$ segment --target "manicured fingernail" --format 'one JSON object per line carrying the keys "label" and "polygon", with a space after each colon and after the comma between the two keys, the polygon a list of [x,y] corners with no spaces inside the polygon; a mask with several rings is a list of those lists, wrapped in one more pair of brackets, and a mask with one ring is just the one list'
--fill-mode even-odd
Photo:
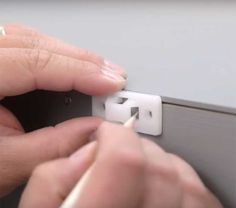
{"label": "manicured fingernail", "polygon": [[119,74],[126,79],[127,78],[127,74],[126,73],[122,67],[112,63],[109,61],[105,60],[104,63],[104,68],[108,70],[108,71],[112,71],[117,73]]}

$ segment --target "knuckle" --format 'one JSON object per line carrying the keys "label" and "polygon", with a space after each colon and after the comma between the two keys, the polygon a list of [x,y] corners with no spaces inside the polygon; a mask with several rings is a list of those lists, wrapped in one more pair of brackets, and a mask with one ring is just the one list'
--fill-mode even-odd
{"label": "knuckle", "polygon": [[105,132],[107,132],[108,128],[109,130],[110,125],[113,125],[105,121],[103,122],[102,122],[100,126],[98,128],[96,132],[98,133],[96,134],[100,136],[101,135]]}
{"label": "knuckle", "polygon": [[34,37],[36,38],[23,37],[22,39],[23,45],[27,47],[28,48],[35,49],[39,49],[42,41],[41,40],[40,38]]}
{"label": "knuckle", "polygon": [[155,175],[159,178],[163,179],[164,180],[175,182],[179,181],[179,177],[178,173],[173,165],[167,161],[161,161],[159,162],[149,162],[149,166],[148,164],[149,169],[149,173],[153,175]]}
{"label": "knuckle", "polygon": [[176,170],[173,165],[165,163],[156,163],[152,165],[150,165],[150,167],[152,172],[157,175],[161,178],[165,180],[172,181],[178,181],[179,179],[178,174]]}
{"label": "knuckle", "polygon": [[[168,153],[167,153],[159,146],[154,142],[147,139],[142,139],[142,144],[143,144],[146,151],[146,153],[148,156],[148,163],[147,165],[148,169],[148,173],[164,180],[169,180],[173,182],[176,181],[176,182],[180,180],[179,179],[178,173],[174,165],[170,159],[169,160]],[[154,159],[156,158],[152,158],[156,156],[158,158]]]}
{"label": "knuckle", "polygon": [[118,166],[125,167],[131,170],[136,171],[141,171],[145,169],[145,160],[141,153],[135,150],[124,149],[113,153],[113,159],[114,161]]}
{"label": "knuckle", "polygon": [[41,164],[37,166],[36,167],[33,171],[32,174],[32,178],[36,178],[42,180],[46,179],[48,175],[48,165],[46,162],[45,164]]}
{"label": "knuckle", "polygon": [[182,179],[182,185],[185,192],[192,195],[199,196],[203,196],[208,192],[206,188],[203,184],[198,181],[200,180],[195,180],[195,178],[186,178]]}
{"label": "knuckle", "polygon": [[28,54],[29,60],[29,68],[31,71],[45,69],[50,62],[50,61],[52,57],[52,53],[48,51],[44,50],[36,49],[31,49],[33,50],[29,50],[27,56]]}
{"label": "knuckle", "polygon": [[[141,143],[142,141],[143,146],[147,147],[147,149],[153,148],[151,149],[155,148],[155,152],[160,152],[165,153],[165,152],[158,144],[151,140],[146,138],[142,138]],[[148,148],[149,147],[151,148]]]}

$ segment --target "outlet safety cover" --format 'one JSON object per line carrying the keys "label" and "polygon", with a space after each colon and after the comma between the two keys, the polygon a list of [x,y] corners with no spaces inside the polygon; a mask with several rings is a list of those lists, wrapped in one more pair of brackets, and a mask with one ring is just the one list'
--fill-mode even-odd
{"label": "outlet safety cover", "polygon": [[136,113],[138,113],[137,119],[135,122],[134,127],[136,132],[152,135],[156,136],[162,134],[162,104],[160,96],[139,93],[128,91],[122,91],[107,97],[92,97],[92,112],[93,116],[96,116],[104,118],[108,121],[120,123],[126,122],[130,117]]}

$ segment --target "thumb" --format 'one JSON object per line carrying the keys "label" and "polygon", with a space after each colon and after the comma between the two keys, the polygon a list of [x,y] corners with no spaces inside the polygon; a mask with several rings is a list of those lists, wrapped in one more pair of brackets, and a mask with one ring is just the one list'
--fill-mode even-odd
{"label": "thumb", "polygon": [[12,137],[4,137],[0,138],[0,167],[1,165],[0,174],[0,178],[5,179],[0,181],[0,197],[8,193],[18,186],[23,183],[28,179],[31,174],[32,170],[39,164],[43,162],[57,158],[64,157],[68,156],[81,146],[85,144],[88,140],[88,138],[96,129],[101,122],[101,120],[97,118],[82,118],[78,119],[75,119],[64,122],[54,127],[49,127],[32,132],[24,135],[20,135]]}
{"label": "thumb", "polygon": [[96,141],[90,143],[81,149],[76,152],[76,156],[73,156],[69,158],[63,159],[58,160],[45,163],[37,167],[34,171],[25,190],[21,199],[19,207],[22,208],[28,208],[32,207],[36,208],[47,207],[59,207],[70,191],[76,183],[81,178],[83,173],[87,170],[94,160],[97,143]]}

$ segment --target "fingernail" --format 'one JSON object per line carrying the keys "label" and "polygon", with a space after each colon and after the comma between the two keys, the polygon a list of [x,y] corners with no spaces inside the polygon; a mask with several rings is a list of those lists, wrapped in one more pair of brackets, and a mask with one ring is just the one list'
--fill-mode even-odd
{"label": "fingernail", "polygon": [[112,63],[110,61],[106,60],[104,62],[104,69],[109,70],[107,71],[112,71],[119,74],[120,75],[124,78],[126,79],[127,78],[127,74],[126,73],[122,67]]}
{"label": "fingernail", "polygon": [[3,26],[0,26],[0,36],[5,36],[6,34],[6,32]]}
{"label": "fingernail", "polygon": [[114,82],[119,85],[119,88],[123,88],[125,86],[126,80],[124,77],[113,71],[105,69],[102,69],[101,71],[105,78],[110,80]]}

